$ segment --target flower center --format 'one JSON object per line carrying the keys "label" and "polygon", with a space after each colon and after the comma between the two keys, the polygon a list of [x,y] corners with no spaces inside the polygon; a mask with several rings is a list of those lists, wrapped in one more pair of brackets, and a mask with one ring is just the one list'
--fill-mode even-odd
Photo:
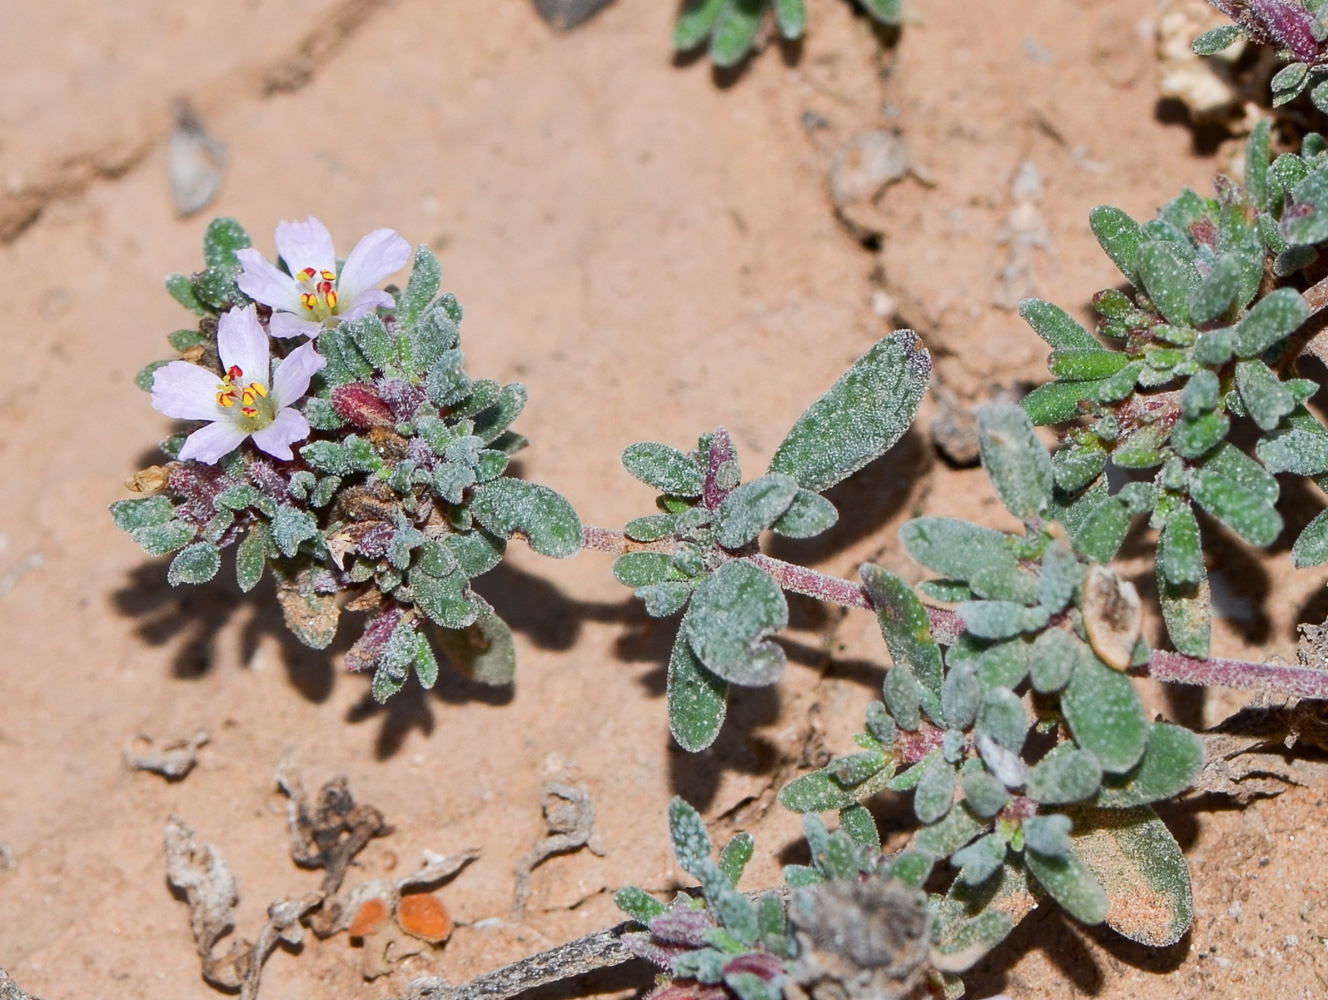
{"label": "flower center", "polygon": [[217,403],[228,412],[228,417],[239,427],[249,433],[261,430],[272,424],[276,414],[276,409],[270,397],[268,388],[262,383],[254,380],[244,381],[244,373],[239,367],[233,365],[226,372],[217,386]]}
{"label": "flower center", "polygon": [[325,270],[319,271],[311,267],[307,267],[293,275],[301,288],[301,301],[310,318],[321,322],[336,314],[338,298],[335,288],[336,276],[333,272]]}

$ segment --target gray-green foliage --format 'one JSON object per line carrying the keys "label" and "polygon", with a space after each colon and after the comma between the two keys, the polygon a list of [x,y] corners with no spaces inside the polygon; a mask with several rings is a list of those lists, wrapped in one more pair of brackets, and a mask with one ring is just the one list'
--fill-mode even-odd
{"label": "gray-green foliage", "polygon": [[[1143,225],[1110,206],[1093,209],[1089,220],[1103,248],[1133,287],[1129,294],[1112,288],[1096,295],[1096,336],[1051,303],[1028,299],[1020,305],[1024,318],[1051,347],[1050,368],[1056,379],[1030,393],[1022,404],[1035,423],[1067,425],[1052,463],[1054,486],[1049,504],[1080,549],[1105,562],[1114,555],[1133,519],[1144,515],[1160,534],[1156,562],[1162,613],[1173,645],[1187,655],[1207,655],[1210,631],[1209,589],[1198,510],[1254,546],[1270,546],[1283,531],[1276,474],[1291,473],[1328,485],[1328,431],[1306,405],[1319,386],[1294,370],[1314,308],[1304,295],[1306,269],[1318,259],[1317,245],[1328,238],[1328,143],[1314,134],[1306,138],[1301,155],[1283,154],[1270,162],[1270,123],[1263,122],[1249,140],[1243,185],[1219,177],[1215,199],[1186,190]],[[1298,566],[1328,561],[1328,523],[1312,522],[1292,549]],[[1111,463],[1136,480],[1111,496],[1105,472]],[[1248,434],[1233,435],[1237,421],[1246,423]]]}
{"label": "gray-green foliage", "polygon": [[1286,64],[1270,79],[1273,107],[1283,106],[1308,90],[1312,104],[1321,111],[1328,112],[1328,11],[1321,0],[1252,0],[1239,4],[1231,0],[1208,0],[1214,7],[1232,19],[1233,23],[1205,31],[1193,41],[1193,50],[1200,55],[1215,55],[1243,39],[1271,46]]}
{"label": "gray-green foliage", "polygon": [[[724,68],[736,66],[762,39],[763,33],[772,28],[785,40],[800,39],[805,32],[807,19],[805,0],[690,0],[679,13],[674,32],[674,47],[680,51],[689,51],[706,45],[714,65]],[[897,26],[902,22],[903,8],[902,0],[856,0],[858,6],[882,25]]]}
{"label": "gray-green foliage", "polygon": [[[1203,746],[1194,734],[1176,725],[1149,722],[1132,679],[1103,662],[1088,626],[1101,611],[1090,599],[1103,585],[1093,556],[1063,541],[1076,534],[1058,522],[1050,458],[1020,407],[993,405],[978,412],[982,460],[1005,507],[1026,524],[1023,534],[1008,534],[950,519],[922,518],[906,523],[899,533],[910,556],[948,580],[965,630],[943,651],[929,625],[929,613],[902,578],[869,563],[861,571],[894,661],[854,751],[786,785],[778,797],[785,806],[807,815],[835,809],[847,815],[884,788],[911,793],[919,829],[909,847],[883,864],[919,885],[945,862],[958,873],[948,894],[932,898],[934,937],[942,953],[959,954],[959,942],[978,942],[978,952],[1002,940],[1031,900],[1047,895],[1086,924],[1107,921],[1122,933],[1153,945],[1175,942],[1190,924],[1189,878],[1183,857],[1161,823],[1144,828],[1139,810],[1184,791],[1203,766]],[[1171,915],[1161,930],[1131,917],[1137,892],[1149,895],[1145,903]],[[1043,737],[1028,738],[1035,721]]]}
{"label": "gray-green foliage", "polygon": [[[788,623],[788,607],[780,584],[759,562],[759,537],[766,531],[796,539],[815,537],[835,525],[839,512],[822,493],[888,451],[908,429],[927,389],[931,360],[912,332],[902,329],[875,343],[801,416],[777,448],[766,473],[743,483],[736,448],[724,428],[703,436],[690,454],[662,443],[642,442],[626,447],[621,458],[628,473],[662,493],[656,500],[660,513],[632,520],[625,528],[627,538],[650,548],[621,555],[614,564],[614,576],[633,590],[651,616],[668,617],[685,611],[668,667],[668,701],[671,730],[681,746],[698,751],[712,744],[724,720],[728,685],[763,686],[776,682],[785,667],[784,650],[769,639]],[[940,658],[917,666],[939,694]]]}
{"label": "gray-green foliage", "polygon": [[[165,486],[155,495],[113,503],[114,521],[154,556],[176,552],[167,575],[171,583],[204,583],[219,572],[221,550],[234,545],[237,582],[251,591],[271,569],[286,622],[301,641],[320,649],[332,642],[346,594],[352,609],[369,612],[363,634],[347,654],[350,667],[374,672],[373,695],[381,700],[400,690],[413,672],[427,688],[437,680],[436,644],[457,667],[484,683],[507,684],[514,674],[515,651],[510,630],[489,604],[471,589],[471,580],[498,566],[510,537],[521,536],[538,552],[555,557],[573,556],[583,544],[581,521],[566,499],[546,487],[506,475],[510,455],[526,444],[510,427],[527,402],[525,386],[470,379],[460,347],[461,307],[450,293],[439,296],[440,268],[427,246],[417,249],[408,285],[396,293],[395,305],[324,331],[316,343],[326,362],[301,407],[313,430],[292,462],[276,461],[247,442],[216,465],[171,461],[164,467]],[[166,281],[169,293],[199,316],[198,328],[171,333],[170,345],[217,372],[217,315],[249,301],[236,286],[237,251],[250,245],[249,237],[234,219],[217,219],[204,237],[205,269],[191,276],[173,275]],[[688,482],[673,478],[666,485],[685,491]],[[178,438],[164,445],[174,460]],[[144,389],[159,362],[145,370]]]}

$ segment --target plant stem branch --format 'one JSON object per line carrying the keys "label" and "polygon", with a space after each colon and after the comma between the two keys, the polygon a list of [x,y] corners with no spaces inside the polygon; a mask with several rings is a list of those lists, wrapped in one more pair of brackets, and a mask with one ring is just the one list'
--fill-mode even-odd
{"label": "plant stem branch", "polygon": [[1250,662],[1216,658],[1199,659],[1164,650],[1155,650],[1151,654],[1145,675],[1161,681],[1206,686],[1221,686],[1249,690],[1258,690],[1313,699],[1328,699],[1328,670],[1310,667]]}

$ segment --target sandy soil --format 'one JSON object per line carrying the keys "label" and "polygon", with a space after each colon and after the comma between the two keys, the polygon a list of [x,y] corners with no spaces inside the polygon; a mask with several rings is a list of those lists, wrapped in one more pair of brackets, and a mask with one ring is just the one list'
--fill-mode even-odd
{"label": "sandy soil", "polygon": [[[1160,120],[1151,48],[1154,0],[1027,0],[1013,19],[987,0],[911,0],[920,20],[887,52],[841,0],[811,2],[812,32],[804,47],[764,52],[737,78],[716,78],[706,61],[670,61],[671,2],[620,0],[576,33],[556,35],[520,0],[485,3],[357,0],[194,4],[10,3],[0,44],[0,297],[8,308],[6,391],[0,398],[0,635],[0,836],[15,864],[0,871],[0,966],[47,1000],[206,998],[184,908],[164,883],[162,825],[175,812],[222,849],[241,881],[240,934],[254,935],[269,901],[310,891],[319,876],[291,865],[273,769],[284,747],[295,746],[310,786],[340,773],[397,828],[364,851],[355,879],[411,870],[424,850],[484,852],[441,893],[461,925],[446,948],[402,960],[394,974],[366,985],[345,934],[270,960],[263,998],[388,997],[430,972],[457,981],[616,920],[609,893],[628,881],[663,890],[680,880],[667,845],[663,805],[677,792],[699,805],[720,831],[750,828],[761,846],[746,885],[766,886],[798,851],[798,822],[773,803],[773,792],[819,752],[844,750],[887,660],[873,621],[797,601],[787,645],[794,665],[778,690],[739,694],[720,744],[696,758],[669,746],[662,693],[671,627],[648,620],[592,552],[559,564],[521,550],[479,587],[517,629],[521,670],[511,691],[488,691],[447,673],[433,694],[411,688],[381,709],[331,653],[309,653],[286,638],[266,587],[245,598],[229,582],[175,591],[104,513],[166,427],[129,380],[186,318],[159,288],[164,273],[195,267],[205,218],[177,219],[168,198],[165,156],[172,98],[189,97],[232,162],[214,213],[239,216],[266,251],[277,220],[318,214],[343,246],[383,224],[434,247],[467,313],[463,332],[472,372],[530,384],[524,471],[568,495],[588,522],[615,526],[648,510],[651,498],[617,464],[624,445],[645,438],[683,445],[723,422],[751,468],[762,466],[796,415],[867,345],[896,325],[913,324],[934,351],[940,383],[968,402],[1044,374],[1042,343],[998,300],[1032,291],[1085,313],[1090,294],[1118,279],[1085,225],[1089,207],[1107,201],[1144,216],[1187,183],[1206,190],[1215,161],[1195,154],[1190,130]],[[1328,985],[1323,788],[1306,787],[1240,811],[1213,799],[1168,806],[1165,817],[1193,860],[1198,921],[1176,947],[1154,952],[1038,912],[972,978],[975,997],[1321,997]],[[1003,523],[981,474],[940,462],[926,436],[929,402],[917,431],[837,495],[845,520],[827,539],[778,551],[844,575],[866,556],[915,576],[894,539],[900,521],[923,512]],[[1295,622],[1324,619],[1323,573],[1292,573],[1287,543],[1264,555],[1226,541],[1219,566],[1231,595],[1214,644],[1225,655],[1293,654]],[[836,220],[826,190],[834,152],[862,128],[899,129],[929,185],[910,176],[868,213],[884,235],[870,251]],[[607,856],[578,852],[537,868],[527,919],[511,922],[514,864],[544,832],[539,803],[546,768],[566,766],[593,794]],[[121,749],[139,733],[168,738],[202,726],[214,734],[193,774],[175,785],[124,766]],[[1240,697],[1151,690],[1150,706],[1192,724],[1223,717]],[[650,981],[647,969],[628,968],[547,996],[634,989]],[[1034,164],[1044,191],[1019,212],[1012,185],[1022,163]],[[1001,242],[1013,216],[1045,225],[1044,246]],[[1287,539],[1322,505],[1318,497],[1290,491]],[[1017,251],[1030,267],[1019,288],[998,277]],[[1131,564],[1147,590],[1148,560]]]}

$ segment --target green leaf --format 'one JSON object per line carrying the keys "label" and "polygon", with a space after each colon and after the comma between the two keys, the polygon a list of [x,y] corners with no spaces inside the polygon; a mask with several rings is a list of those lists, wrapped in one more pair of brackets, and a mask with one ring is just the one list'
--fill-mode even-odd
{"label": "green leaf", "polygon": [[798,483],[789,476],[776,473],[771,473],[743,484],[730,492],[715,511],[712,526],[716,540],[723,548],[740,549],[755,541],[761,532],[768,528],[788,510],[799,490]]}
{"label": "green leaf", "polygon": [[1256,357],[1290,335],[1310,318],[1313,311],[1309,304],[1297,290],[1283,287],[1272,291],[1256,302],[1236,326],[1235,352],[1242,358]]}
{"label": "green leaf", "polygon": [[1225,444],[1203,462],[1203,467],[1209,471],[1229,479],[1270,503],[1278,500],[1279,490],[1278,481],[1256,461],[1237,448],[1229,444]]}
{"label": "green leaf", "polygon": [[1174,427],[1169,440],[1176,452],[1183,457],[1192,459],[1201,457],[1226,438],[1230,428],[1230,421],[1224,414],[1209,412],[1194,418],[1184,418]]}
{"label": "green leaf", "polygon": [[680,51],[685,51],[698,45],[709,36],[719,15],[730,0],[693,0],[689,7],[680,14],[674,31],[674,48]]}
{"label": "green leaf", "polygon": [[524,409],[528,400],[528,389],[523,383],[512,383],[503,387],[495,404],[483,410],[475,416],[473,434],[486,445],[490,445],[506,432],[512,423]]}
{"label": "green leaf", "polygon": [[648,927],[651,920],[666,913],[668,909],[663,903],[636,886],[627,886],[615,893],[613,898],[615,903],[621,911],[644,927]]}
{"label": "green leaf", "polygon": [[[1263,116],[1252,131],[1246,146],[1244,181],[1244,186],[1260,209],[1267,210],[1271,200],[1268,170],[1270,159],[1270,139],[1271,119]],[[1199,36],[1194,43],[1197,48],[1200,40],[1209,35],[1215,36],[1210,44],[1217,44],[1222,38],[1215,33],[1221,29],[1214,29]],[[1232,41],[1241,34],[1236,29]],[[1227,25],[1226,29],[1235,29],[1235,25]]]}
{"label": "green leaf", "polygon": [[[940,941],[936,947],[940,955],[961,960],[959,966],[953,960],[944,962],[946,969],[963,973],[983,956],[1004,941],[1014,928],[1014,918],[1006,910],[992,908],[967,921]],[[945,995],[948,999],[952,995],[947,991]]]}
{"label": "green leaf", "polygon": [[200,584],[211,580],[220,568],[220,555],[218,549],[210,543],[201,541],[190,545],[180,551],[171,562],[167,578],[169,584],[173,586],[183,583]]}
{"label": "green leaf", "polygon": [[1195,38],[1192,44],[1192,50],[1197,54],[1203,56],[1214,55],[1226,49],[1245,36],[1242,29],[1235,24],[1227,24],[1205,31]]}
{"label": "green leaf", "polygon": [[110,511],[117,527],[126,532],[131,532],[146,527],[165,524],[174,517],[174,506],[169,497],[161,495],[144,498],[123,500],[110,504]]}
{"label": "green leaf", "polygon": [[805,31],[806,21],[806,12],[804,0],[774,0],[774,5],[776,21],[782,36],[786,39],[796,39],[802,37]]}
{"label": "green leaf", "polygon": [[822,396],[806,410],[777,449],[769,470],[790,475],[805,489],[821,493],[886,452],[910,427],[929,383],[932,359],[910,330],[900,330],[877,342]]}
{"label": "green leaf", "polygon": [[1324,511],[1319,514],[1305,527],[1293,546],[1292,552],[1294,565],[1298,568],[1307,568],[1320,565],[1328,561],[1328,511]]}
{"label": "green leaf", "polygon": [[864,563],[858,568],[866,590],[876,608],[879,624],[895,664],[908,664],[917,679],[937,694],[941,693],[943,674],[941,652],[931,633],[927,612],[909,584],[901,578],[871,563]]}
{"label": "green leaf", "polygon": [[[1283,237],[1292,245],[1311,245],[1321,243],[1328,239],[1328,170],[1321,168],[1310,173],[1292,187],[1290,197],[1291,204],[1284,208],[1280,221],[1280,229]],[[1278,167],[1284,157],[1279,157],[1273,167]]]}
{"label": "green leaf", "polygon": [[700,497],[704,488],[706,474],[696,460],[680,451],[667,445],[651,442],[641,442],[627,447],[622,454],[622,464],[632,476],[663,493],[685,497]]}
{"label": "green leaf", "polygon": [[935,857],[931,852],[923,850],[905,850],[894,856],[890,863],[888,871],[890,876],[915,889],[920,889],[930,875],[935,865]]}
{"label": "green leaf", "polygon": [[276,548],[267,525],[256,522],[236,549],[236,569],[238,585],[243,592],[249,592],[260,580],[269,554],[275,554]]}
{"label": "green leaf", "polygon": [[[1102,345],[1093,335],[1061,308],[1049,302],[1033,298],[1025,298],[1018,303],[1018,310],[1021,316],[1054,351],[1081,352],[1102,352]],[[1115,356],[1117,352],[1105,352]]]}
{"label": "green leaf", "polygon": [[1171,584],[1163,578],[1160,566],[1157,574],[1160,606],[1169,637],[1176,650],[1190,656],[1203,657],[1208,656],[1211,631],[1211,594],[1205,570],[1203,578],[1196,584]]}
{"label": "green leaf", "polygon": [[710,55],[713,62],[722,69],[736,66],[750,49],[766,13],[768,0],[730,0],[729,4],[722,9],[714,24],[710,38]]}
{"label": "green leaf", "polygon": [[997,687],[987,691],[980,706],[976,721],[975,734],[988,736],[1003,747],[1016,752],[1020,751],[1025,741],[1030,722],[1021,699],[1009,689]]}
{"label": "green leaf", "polygon": [[1283,525],[1281,516],[1267,499],[1252,490],[1213,470],[1209,462],[1204,466],[1191,470],[1188,483],[1190,495],[1202,508],[1222,522],[1251,544],[1262,547],[1270,546],[1280,533]]}
{"label": "green leaf", "polygon": [[1042,887],[1072,916],[1083,923],[1091,925],[1101,923],[1107,916],[1109,905],[1107,894],[1094,874],[1076,853],[1059,857],[1047,857],[1029,849],[1024,856],[1028,869]]}
{"label": "green leaf", "polygon": [[914,810],[919,821],[925,824],[935,823],[945,816],[951,807],[956,782],[955,769],[938,754],[925,768],[915,791]]}
{"label": "green leaf", "polygon": [[490,571],[500,563],[504,554],[506,542],[481,529],[467,532],[456,531],[445,536],[441,543],[456,560],[465,576],[472,579]]}
{"label": "green leaf", "polygon": [[857,804],[859,797],[839,783],[825,770],[819,770],[796,778],[781,789],[778,796],[779,801],[785,808],[798,813],[816,813],[837,809],[847,809]]}
{"label": "green leaf", "polygon": [[1142,244],[1139,251],[1139,277],[1144,289],[1167,321],[1175,325],[1186,326],[1190,325],[1190,296],[1199,283],[1199,278],[1193,264],[1183,256],[1182,250],[1174,242],[1153,240]]}
{"label": "green leaf", "polygon": [[1073,837],[1077,853],[1101,881],[1110,900],[1107,923],[1115,931],[1132,940],[1153,948],[1167,947],[1179,941],[1190,928],[1194,914],[1189,871],[1183,853],[1168,830],[1149,806],[1127,810],[1079,808],[1072,811],[1075,825]]}
{"label": "green leaf", "polygon": [[423,634],[416,632],[415,637],[415,671],[421,686],[426,690],[432,689],[436,683],[439,672],[439,665],[428,640]]}
{"label": "green leaf", "polygon": [[666,618],[681,611],[691,597],[692,587],[686,582],[665,582],[636,588],[633,596],[643,603],[648,614],[656,618]]}
{"label": "green leaf", "polygon": [[754,850],[754,839],[750,833],[738,832],[724,847],[720,853],[718,863],[731,885],[736,888],[746,866],[753,856]]}
{"label": "green leaf", "polygon": [[1212,270],[1193,291],[1190,302],[1190,310],[1195,323],[1207,323],[1225,314],[1243,293],[1246,269],[1243,255],[1235,251],[1221,254],[1213,263]]}
{"label": "green leaf", "polygon": [[477,621],[480,610],[479,603],[473,600],[468,579],[457,565],[449,575],[441,576],[428,572],[422,564],[409,571],[409,583],[416,606],[437,624],[448,630],[466,629]]}
{"label": "green leaf", "polygon": [[537,553],[556,558],[566,558],[579,552],[583,543],[583,529],[579,518],[570,503],[558,493],[541,485],[511,478],[500,478],[474,487],[469,509],[480,524],[503,539],[516,534],[523,535]]}
{"label": "green leaf", "polygon": [[435,307],[425,312],[422,318],[398,338],[398,345],[409,370],[418,376],[430,376],[434,367],[444,360],[444,371],[440,378],[456,374],[460,364],[460,359],[447,353],[454,350],[459,342],[459,331],[455,322],[442,307]]}
{"label": "green leaf", "polygon": [[184,274],[175,273],[168,276],[165,280],[164,285],[169,294],[182,306],[199,316],[209,316],[214,311],[200,301],[195,291],[192,279]]}
{"label": "green leaf", "polygon": [[1066,422],[1080,416],[1083,411],[1079,403],[1093,403],[1099,398],[1103,382],[1093,381],[1056,381],[1039,386],[1024,397],[1020,403],[1035,425],[1042,426]]}
{"label": "green leaf", "polygon": [[1077,744],[1096,755],[1104,771],[1118,774],[1130,770],[1142,757],[1147,744],[1149,727],[1141,701],[1130,678],[1104,664],[1094,656],[1077,662],[1069,684],[1061,696],[1061,708]]}
{"label": "green leaf", "polygon": [[154,384],[156,371],[172,363],[172,359],[160,359],[147,363],[135,376],[134,383],[137,388],[145,392],[152,391]]}
{"label": "green leaf", "polygon": [[1119,351],[1104,350],[1099,348],[1094,350],[1054,351],[1049,358],[1049,370],[1055,378],[1076,381],[1101,381],[1121,371],[1130,361],[1129,356]]}
{"label": "green leaf", "polygon": [[785,660],[783,648],[766,640],[768,635],[785,627],[788,620],[788,609],[782,591],[767,573],[745,560],[733,560],[723,565],[700,584],[693,593],[691,610],[684,620],[680,630],[702,663],[724,680],[746,686],[764,686],[775,682],[783,671]]}
{"label": "green leaf", "polygon": [[988,819],[994,816],[1005,806],[1009,799],[1009,793],[1000,781],[984,769],[975,771],[963,776],[962,785],[965,800],[974,813],[980,818]]}
{"label": "green leaf", "polygon": [[318,536],[318,528],[315,519],[307,512],[287,504],[280,504],[271,523],[272,538],[280,552],[288,558],[296,555],[301,543]]}
{"label": "green leaf", "polygon": [[453,665],[472,679],[485,684],[497,686],[510,684],[514,676],[516,665],[515,645],[510,628],[480,595],[472,593],[469,598],[477,613],[475,621],[466,628],[442,630],[438,633],[438,642]]}
{"label": "green leaf", "polygon": [[968,581],[984,571],[1013,571],[1016,567],[1016,560],[1004,533],[956,519],[939,517],[923,517],[909,520],[899,529],[899,536],[911,558],[947,578]]}
{"label": "green leaf", "polygon": [[1176,796],[1189,787],[1202,769],[1205,761],[1205,748],[1199,737],[1182,727],[1160,722],[1152,725],[1145,753],[1140,762],[1127,773],[1106,778],[1094,802],[1096,806],[1115,809],[1143,805]]}
{"label": "green leaf", "polygon": [[674,738],[683,749],[693,752],[703,750],[712,744],[719,732],[725,716],[728,684],[705,667],[694,653],[680,627],[667,668],[667,697],[670,729]]}
{"label": "green leaf", "polygon": [[208,226],[203,239],[203,255],[206,264],[210,267],[239,270],[241,265],[236,256],[236,250],[252,247],[252,241],[242,226],[234,218],[220,217],[213,220]]}
{"label": "green leaf", "polygon": [[438,291],[441,279],[441,268],[436,257],[427,245],[420,245],[415,252],[412,271],[406,287],[399,297],[396,306],[396,317],[399,331],[410,329],[423,314]]}
{"label": "green leaf", "polygon": [[838,520],[839,514],[833,503],[815,492],[799,488],[790,506],[772,525],[774,532],[782,536],[797,539],[811,538],[821,534],[833,526]]}
{"label": "green leaf", "polygon": [[1045,805],[1063,805],[1087,800],[1097,793],[1102,783],[1103,775],[1102,767],[1094,754],[1088,751],[1075,749],[1069,744],[1061,744],[1031,769],[1026,786],[1027,794],[1034,802]]}
{"label": "green leaf", "polygon": [[965,885],[974,886],[980,885],[992,877],[1003,865],[1007,852],[1006,842],[997,834],[989,834],[980,838],[955,853],[951,858],[951,864],[961,869],[959,878]]}
{"label": "green leaf", "polygon": [[1041,693],[1053,693],[1062,689],[1068,684],[1078,663],[1092,655],[1088,646],[1070,632],[1060,628],[1051,628],[1038,635],[1031,646],[1029,672],[1030,680],[1035,690]]}
{"label": "green leaf", "polygon": [[704,823],[696,810],[680,797],[676,796],[670,802],[668,812],[670,835],[674,852],[680,867],[694,877],[701,879],[703,873],[712,862],[712,842]]}
{"label": "green leaf", "polygon": [[681,574],[675,569],[670,554],[659,552],[631,552],[618,557],[613,564],[613,574],[620,583],[633,588],[638,588],[681,578]]}
{"label": "green leaf", "polygon": [[859,4],[874,18],[880,22],[892,26],[899,25],[902,21],[903,13],[901,0],[858,0]]}
{"label": "green leaf", "polygon": [[1188,584],[1198,584],[1205,576],[1205,572],[1199,526],[1190,503],[1181,503],[1169,517],[1160,535],[1156,557],[1158,566],[1166,580],[1173,585]]}
{"label": "green leaf", "polygon": [[919,683],[910,666],[906,663],[897,663],[887,671],[883,686],[884,701],[891,715],[900,727],[906,730],[917,730],[921,722],[920,706],[921,702]]}
{"label": "green leaf", "polygon": [[880,834],[874,817],[868,809],[860,804],[840,809],[840,830],[844,831],[857,844],[870,850],[873,856],[879,855],[881,848]]}
{"label": "green leaf", "polygon": [[1285,103],[1299,94],[1308,76],[1309,66],[1303,62],[1294,62],[1282,67],[1270,80],[1270,86],[1277,98],[1274,102],[1274,107]]}
{"label": "green leaf", "polygon": [[1126,213],[1119,209],[1109,206],[1098,206],[1090,211],[1090,227],[1102,248],[1118,267],[1127,280],[1136,282],[1142,233],[1138,224]]}
{"label": "green leaf", "polygon": [[978,412],[978,433],[983,465],[1004,505],[1017,517],[1027,523],[1038,516],[1050,501],[1054,478],[1051,456],[1037,438],[1028,415],[1016,404],[993,404],[982,406]]}
{"label": "green leaf", "polygon": [[957,612],[964,623],[966,630],[978,638],[991,639],[1007,638],[1040,628],[1047,623],[1049,613],[1045,608],[1039,607],[1028,608],[1014,601],[967,601],[958,607]]}
{"label": "green leaf", "polygon": [[965,661],[956,665],[946,673],[941,694],[944,719],[947,728],[959,730],[967,729],[976,719],[983,695],[983,688],[978,678],[976,661]]}
{"label": "green leaf", "polygon": [[1060,814],[1040,814],[1025,819],[1021,825],[1025,840],[1026,849],[1048,858],[1067,857],[1072,853],[1070,834],[1072,823],[1070,817]]}
{"label": "green leaf", "polygon": [[634,541],[647,542],[655,541],[673,536],[677,530],[678,517],[667,513],[642,517],[630,521],[625,527],[625,534]]}
{"label": "green leaf", "polygon": [[1105,497],[1086,515],[1077,530],[1068,525],[1076,550],[1089,558],[1102,563],[1109,563],[1114,557],[1129,530],[1130,516],[1125,506],[1116,497]]}
{"label": "green leaf", "polygon": [[924,826],[918,833],[913,846],[935,857],[948,857],[965,845],[986,827],[986,822],[976,818],[963,803],[949,811],[939,823]]}
{"label": "green leaf", "polygon": [[1316,423],[1314,427],[1293,427],[1276,430],[1259,441],[1256,446],[1256,454],[1267,470],[1274,474],[1288,472],[1301,476],[1318,476],[1328,471],[1328,432]]}
{"label": "green leaf", "polygon": [[1076,589],[1082,582],[1084,571],[1077,558],[1058,541],[1053,541],[1047,548],[1043,556],[1041,571],[1039,578],[1038,602],[1053,613],[1059,613],[1068,605]]}

